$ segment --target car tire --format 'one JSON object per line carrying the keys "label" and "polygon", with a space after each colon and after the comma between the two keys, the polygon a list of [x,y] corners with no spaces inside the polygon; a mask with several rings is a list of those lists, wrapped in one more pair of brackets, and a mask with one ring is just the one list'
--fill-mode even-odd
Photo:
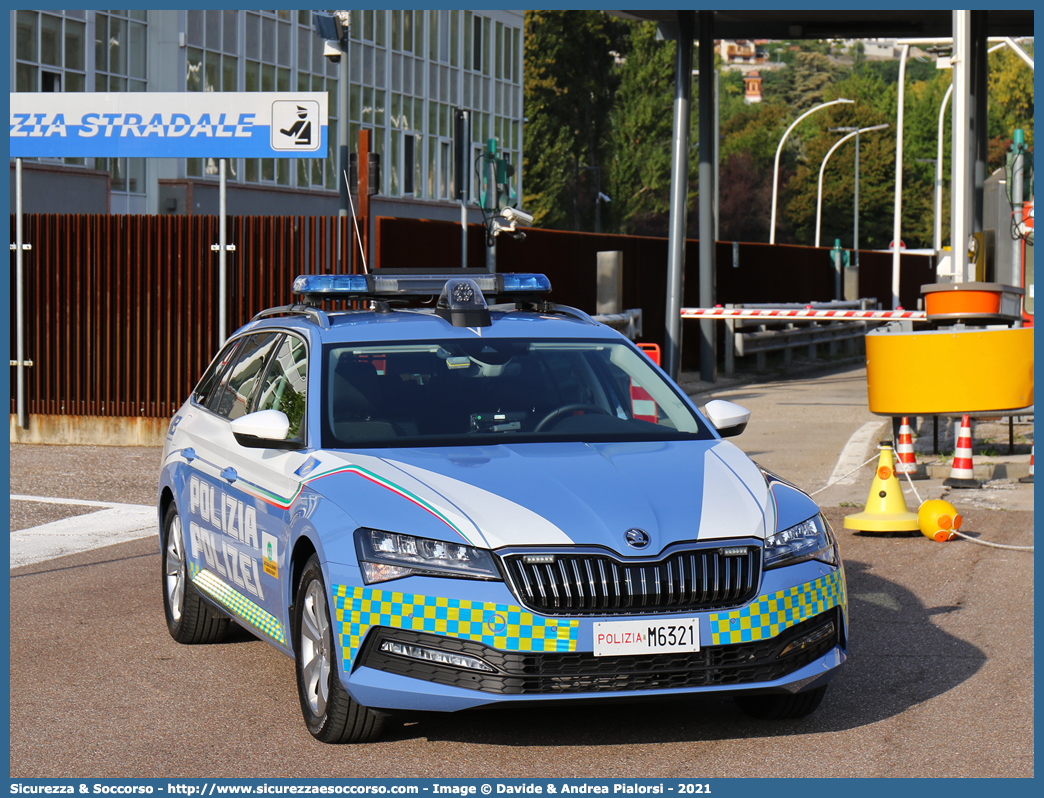
{"label": "car tire", "polygon": [[734,697],[735,702],[744,713],[753,718],[767,720],[780,720],[804,718],[811,714],[818,708],[828,687],[824,685],[813,689],[793,694],[764,694]]}
{"label": "car tire", "polygon": [[313,554],[304,566],[294,605],[295,653],[297,682],[302,714],[310,734],[321,742],[335,744],[367,742],[380,736],[387,716],[359,704],[350,697],[340,682],[326,588],[318,556]]}
{"label": "car tire", "polygon": [[164,608],[168,629],[173,639],[182,644],[208,644],[220,642],[227,635],[230,619],[205,603],[188,577],[187,551],[182,523],[176,507],[172,502],[165,516],[162,545],[162,573]]}

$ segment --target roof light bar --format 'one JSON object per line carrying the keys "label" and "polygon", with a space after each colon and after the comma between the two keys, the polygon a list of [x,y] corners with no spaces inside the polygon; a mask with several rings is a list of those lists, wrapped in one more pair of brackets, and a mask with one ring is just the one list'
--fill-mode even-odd
{"label": "roof light bar", "polygon": [[[460,278],[452,274],[382,275],[378,274],[360,275],[300,275],[293,282],[292,293],[312,296],[316,298],[364,298],[404,296],[437,296],[441,294],[448,280]],[[529,295],[550,293],[551,287],[548,277],[541,274],[507,274],[468,275],[483,295]]]}

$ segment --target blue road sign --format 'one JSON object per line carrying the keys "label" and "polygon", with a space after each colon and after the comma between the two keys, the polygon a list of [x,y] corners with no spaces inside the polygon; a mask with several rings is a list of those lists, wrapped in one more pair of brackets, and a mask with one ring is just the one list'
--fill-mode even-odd
{"label": "blue road sign", "polygon": [[222,158],[251,157],[327,157],[328,116],[328,95],[323,92],[185,92],[179,93],[117,92],[109,93],[10,93],[10,157],[199,157]]}

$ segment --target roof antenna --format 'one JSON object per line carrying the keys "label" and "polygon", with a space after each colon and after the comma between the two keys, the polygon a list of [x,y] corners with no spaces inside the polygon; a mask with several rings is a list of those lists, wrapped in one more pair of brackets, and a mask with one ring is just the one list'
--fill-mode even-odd
{"label": "roof antenna", "polygon": [[348,198],[351,206],[353,222],[360,253],[364,274],[369,274],[362,243],[362,241],[359,229],[356,211],[352,197],[351,187],[346,169],[341,171],[346,184]]}

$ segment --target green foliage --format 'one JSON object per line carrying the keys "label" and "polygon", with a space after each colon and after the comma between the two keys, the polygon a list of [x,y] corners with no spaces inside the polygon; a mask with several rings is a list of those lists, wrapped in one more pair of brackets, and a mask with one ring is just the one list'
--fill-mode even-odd
{"label": "green foliage", "polygon": [[[723,111],[719,129],[722,134],[719,200],[719,235],[724,240],[768,241],[769,236],[774,159],[776,147],[790,121],[786,104],[776,101],[748,105],[744,103],[728,117]],[[789,166],[789,158],[781,167],[781,182],[785,182]]]}
{"label": "green foliage", "polygon": [[[1034,93],[1033,72],[1015,53],[1006,47],[989,55],[988,95],[990,99],[989,114],[989,136],[1010,140],[1016,127],[1024,129],[1027,146],[1033,148]],[[1028,51],[1032,54],[1031,44]]]}
{"label": "green foliage", "polygon": [[862,41],[856,41],[852,48],[851,53],[853,57],[853,72],[857,73],[861,73],[866,64],[865,47]]}
{"label": "green foliage", "polygon": [[[857,100],[855,104],[831,106],[807,118],[793,135],[800,134],[801,148],[793,177],[788,183],[780,203],[795,242],[810,245],[815,243],[819,171],[828,152],[846,133],[829,131],[839,127],[868,127],[893,121],[894,117],[880,107],[882,103],[878,94],[875,102],[858,101],[876,92],[888,93],[874,76],[854,76],[833,87],[832,92]],[[885,248],[891,239],[892,211],[894,195],[895,127],[886,130],[870,132],[860,135],[860,248]],[[852,246],[854,229],[855,141],[854,136],[834,151],[824,170],[821,245],[840,238],[844,247]]]}
{"label": "green foliage", "polygon": [[[593,230],[594,175],[580,166],[601,165],[601,187],[613,200],[602,208],[602,230],[667,236],[669,209],[676,44],[657,40],[654,24],[622,21],[594,11],[526,12],[525,73],[526,143],[524,204],[541,227]],[[764,102],[746,104],[741,71],[720,70],[720,231],[722,239],[767,241],[775,151],[785,129],[803,112],[830,99],[846,97],[856,104],[833,106],[808,117],[790,135],[781,157],[777,242],[814,243],[818,173],[825,154],[842,135],[828,128],[890,124],[888,129],[860,135],[859,247],[886,248],[892,237],[895,173],[898,61],[867,61],[859,42],[849,51],[850,67],[831,55],[831,42],[772,42],[765,46],[771,65],[761,70]],[[936,158],[939,108],[951,79],[951,71],[936,69],[934,63],[911,58],[906,68],[902,236],[908,247],[932,246],[935,165],[917,160]],[[1027,66],[1006,49],[990,56],[989,99],[990,169],[999,167],[1015,127],[1023,128],[1031,148],[1033,139],[1033,75]],[[852,245],[854,205],[854,138],[833,153],[824,173],[821,243]],[[690,234],[694,233],[698,168],[697,83],[694,79],[688,171]],[[944,175],[949,175],[952,106],[943,127]],[[942,211],[944,243],[949,225],[949,190],[945,191]]]}
{"label": "green foliage", "polygon": [[590,189],[582,196],[581,165],[605,167],[609,160],[611,132],[610,117],[618,82],[614,67],[614,54],[626,50],[626,24],[598,11],[526,11],[525,16],[524,65],[524,101],[528,122],[525,133],[525,207],[534,215],[535,225],[560,229],[593,229],[594,194]]}
{"label": "green foliage", "polygon": [[785,99],[796,116],[813,107],[837,96],[831,88],[841,75],[841,69],[834,64],[826,54],[806,51],[798,53],[793,66],[793,80]]}
{"label": "green foliage", "polygon": [[618,68],[619,84],[613,116],[613,157],[611,175],[612,196],[621,232],[666,235],[669,210],[673,106],[675,85],[674,78],[675,42],[656,41],[656,26],[652,23],[633,23],[630,27],[630,45],[626,61]]}
{"label": "green foliage", "polygon": [[[929,60],[910,56],[907,61],[906,70],[906,81],[913,82],[930,81],[938,70],[934,62]],[[867,61],[863,71],[875,75],[887,84],[897,86],[900,63],[898,59],[879,61]]]}

